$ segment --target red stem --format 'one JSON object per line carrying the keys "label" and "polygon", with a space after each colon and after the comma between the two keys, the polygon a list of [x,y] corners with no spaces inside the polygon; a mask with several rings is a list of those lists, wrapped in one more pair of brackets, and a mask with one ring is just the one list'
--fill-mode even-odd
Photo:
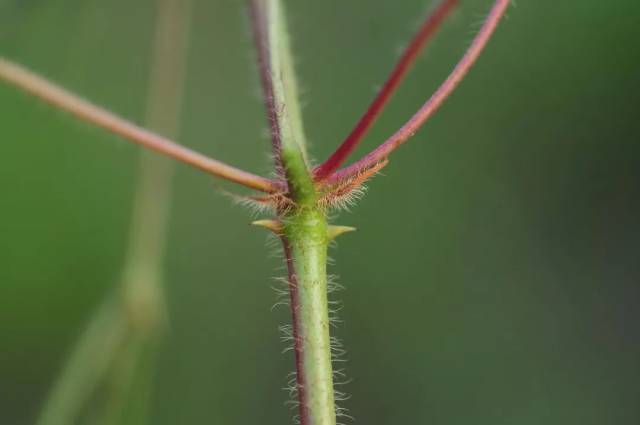
{"label": "red stem", "polygon": [[428,16],[403,53],[389,77],[371,104],[347,137],[328,159],[314,170],[316,179],[321,181],[340,167],[362,139],[378,117],[396,90],[403,78],[407,73],[422,49],[431,38],[444,20],[458,4],[458,0],[442,0],[435,9]]}
{"label": "red stem", "polygon": [[265,8],[265,0],[249,0],[249,11],[256,50],[258,67],[263,91],[264,100],[272,141],[272,150],[277,171],[280,175],[282,171],[281,144],[281,137],[273,88],[273,81],[270,69],[271,69],[268,39],[268,20]]}
{"label": "red stem", "polygon": [[448,77],[426,103],[394,134],[382,144],[361,159],[349,166],[332,174],[327,180],[329,183],[341,180],[357,174],[383,160],[399,146],[411,137],[438,109],[459,84],[476,61],[495,31],[511,0],[496,0],[483,25],[469,48]]}
{"label": "red stem", "polygon": [[310,424],[308,408],[306,406],[306,398],[303,368],[302,361],[302,347],[299,339],[300,327],[298,316],[298,308],[299,304],[298,293],[298,283],[289,242],[285,236],[282,236],[282,240],[287,268],[292,316],[292,329],[294,344],[296,375],[297,394],[299,405],[300,423],[303,425]]}

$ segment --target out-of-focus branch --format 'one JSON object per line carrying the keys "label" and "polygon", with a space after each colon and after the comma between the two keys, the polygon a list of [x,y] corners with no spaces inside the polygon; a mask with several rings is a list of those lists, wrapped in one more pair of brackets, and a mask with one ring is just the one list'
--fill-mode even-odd
{"label": "out-of-focus branch", "polygon": [[[139,163],[139,173],[130,228],[129,246],[124,262],[120,292],[114,297],[112,293],[91,321],[75,348],[59,379],[54,386],[40,416],[38,425],[65,425],[74,423],[99,386],[107,387],[106,396],[94,409],[94,416],[99,425],[122,423],[126,417],[128,423],[144,424],[146,419],[146,413],[153,375],[152,365],[159,332],[165,318],[163,282],[163,265],[171,192],[173,164],[169,159],[142,151]],[[147,101],[146,125],[168,136],[178,135],[190,14],[190,0],[158,0],[156,31],[153,46],[149,93]]]}

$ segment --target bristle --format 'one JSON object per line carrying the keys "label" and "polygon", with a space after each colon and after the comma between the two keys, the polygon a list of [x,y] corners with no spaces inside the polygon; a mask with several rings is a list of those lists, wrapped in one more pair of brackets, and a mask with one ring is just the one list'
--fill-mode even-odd
{"label": "bristle", "polygon": [[358,200],[362,198],[366,192],[366,186],[364,185],[368,180],[376,175],[387,165],[388,160],[379,162],[355,175],[339,181],[327,188],[324,195],[320,198],[319,205],[328,210],[345,210],[349,211],[350,208],[355,206]]}
{"label": "bristle", "polygon": [[[336,417],[342,421],[353,419],[346,408],[336,405],[350,399],[345,392],[337,390],[338,387],[343,387],[352,381],[346,377],[343,365],[347,362],[346,351],[342,342],[337,336],[331,335],[329,341],[329,345],[333,367],[334,395]],[[294,410],[299,410],[298,389],[299,391],[296,372],[290,372],[287,377],[287,381],[283,389],[287,392],[288,398],[284,404]],[[287,278],[273,278],[277,285],[273,286],[276,293],[277,302],[274,306],[290,304],[290,294],[291,284]],[[287,353],[295,349],[295,340],[292,324],[279,325],[280,339],[284,344],[283,353]],[[328,300],[329,314],[329,323],[334,329],[342,322],[337,313],[342,309],[342,301],[331,296]],[[327,278],[327,294],[333,294],[345,288],[337,282],[337,276],[329,274]]]}

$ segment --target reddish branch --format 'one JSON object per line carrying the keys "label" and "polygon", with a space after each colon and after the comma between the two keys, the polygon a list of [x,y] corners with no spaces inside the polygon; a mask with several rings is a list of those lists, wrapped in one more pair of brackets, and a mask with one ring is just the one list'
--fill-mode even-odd
{"label": "reddish branch", "polygon": [[376,120],[425,45],[432,37],[441,24],[458,3],[458,0],[442,0],[429,16],[428,16],[403,53],[389,77],[371,104],[347,137],[331,156],[322,164],[315,169],[314,173],[317,180],[324,179],[340,167],[362,139]]}
{"label": "reddish branch", "polygon": [[102,108],[91,103],[22,67],[0,57],[0,79],[50,104],[68,112],[83,120],[145,147],[193,166],[214,175],[250,188],[270,193],[277,191],[279,188],[277,183],[269,179],[252,174],[211,158],[180,145],[166,138],[134,124]]}
{"label": "reddish branch", "polygon": [[437,110],[459,84],[476,61],[497,27],[511,0],[496,0],[482,27],[469,48],[445,81],[425,104],[394,134],[378,147],[353,164],[332,174],[326,179],[328,183],[339,181],[359,173],[386,159],[396,148],[410,138]]}

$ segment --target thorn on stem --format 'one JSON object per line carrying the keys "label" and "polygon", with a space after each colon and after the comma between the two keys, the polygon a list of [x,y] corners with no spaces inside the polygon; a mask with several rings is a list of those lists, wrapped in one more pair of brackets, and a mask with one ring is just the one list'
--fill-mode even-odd
{"label": "thorn on stem", "polygon": [[252,222],[251,225],[258,226],[265,228],[271,231],[275,234],[278,235],[282,234],[282,224],[280,221],[276,220],[264,219],[266,220],[257,220]]}
{"label": "thorn on stem", "polygon": [[333,240],[339,236],[345,233],[352,232],[357,230],[355,227],[347,226],[330,225],[328,229],[328,235],[330,240]]}

